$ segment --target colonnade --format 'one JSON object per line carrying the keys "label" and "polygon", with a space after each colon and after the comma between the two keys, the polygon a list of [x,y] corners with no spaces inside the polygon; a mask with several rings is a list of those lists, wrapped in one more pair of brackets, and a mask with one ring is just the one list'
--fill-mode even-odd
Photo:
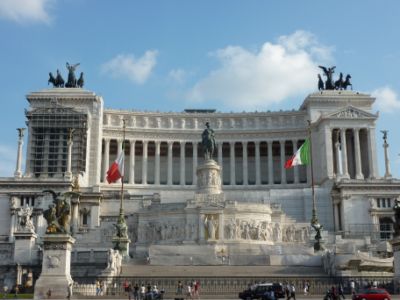
{"label": "colonnade", "polygon": [[[223,169],[223,181],[225,185],[252,185],[295,184],[307,182],[307,172],[305,167],[300,171],[298,167],[287,171],[283,165],[297,150],[304,140],[291,140],[241,141],[219,141],[213,157]],[[201,147],[198,141],[166,141],[132,140],[125,140],[125,182],[129,184],[180,185],[195,185],[197,181],[196,174],[197,166],[203,159]],[[122,150],[122,139],[103,138],[103,145],[102,182],[106,181],[106,172],[109,168],[110,164]],[[148,175],[151,168],[151,176]]]}
{"label": "colonnade", "polygon": [[334,172],[338,178],[364,179],[370,177],[376,177],[376,169],[374,153],[374,129],[366,128],[336,128],[331,131],[333,144],[333,152]]}

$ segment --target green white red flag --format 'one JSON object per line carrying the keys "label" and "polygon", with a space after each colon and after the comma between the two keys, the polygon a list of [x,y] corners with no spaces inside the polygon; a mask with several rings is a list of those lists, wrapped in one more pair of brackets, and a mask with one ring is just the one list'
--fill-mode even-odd
{"label": "green white red flag", "polygon": [[306,139],[305,141],[295,154],[286,162],[284,167],[287,169],[298,165],[304,165],[309,164],[311,158],[310,157],[310,144],[309,139]]}
{"label": "green white red flag", "polygon": [[120,154],[119,154],[117,158],[110,167],[108,171],[107,170],[107,175],[106,180],[107,178],[108,183],[112,183],[117,181],[119,179],[124,176],[124,150],[123,148]]}

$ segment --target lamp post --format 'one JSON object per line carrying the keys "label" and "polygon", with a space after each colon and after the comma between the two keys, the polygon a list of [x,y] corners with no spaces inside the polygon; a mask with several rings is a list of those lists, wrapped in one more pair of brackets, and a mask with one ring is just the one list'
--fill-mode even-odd
{"label": "lamp post", "polygon": [[324,227],[319,223],[317,215],[316,204],[316,198],[314,186],[313,164],[312,148],[311,129],[311,122],[312,121],[308,120],[308,130],[310,154],[310,160],[311,176],[312,198],[312,212],[311,225],[314,229],[316,232],[314,246],[314,251],[317,252],[323,250],[323,248],[321,244],[321,231]]}

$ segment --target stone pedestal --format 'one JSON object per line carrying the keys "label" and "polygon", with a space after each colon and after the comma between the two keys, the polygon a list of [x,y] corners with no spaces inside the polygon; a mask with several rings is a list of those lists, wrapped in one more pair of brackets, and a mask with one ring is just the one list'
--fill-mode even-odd
{"label": "stone pedestal", "polygon": [[43,240],[44,244],[43,254],[42,271],[40,276],[35,285],[34,294],[34,299],[43,299],[47,298],[46,294],[49,289],[51,290],[51,298],[56,299],[66,299],[68,291],[69,284],[73,282],[70,274],[71,254],[72,245],[75,243],[75,239],[67,234],[53,234],[51,235],[45,235]]}
{"label": "stone pedestal", "polygon": [[33,231],[27,231],[25,232],[15,232],[14,235],[15,239],[14,262],[20,264],[31,264],[32,260],[36,260],[34,249],[35,243],[37,236]]}
{"label": "stone pedestal", "polygon": [[118,249],[119,250],[121,255],[122,255],[123,260],[129,260],[129,245],[131,241],[128,237],[121,237],[113,236],[112,241],[112,242],[114,245],[114,249]]}
{"label": "stone pedestal", "polygon": [[218,194],[222,193],[221,182],[221,174],[220,176],[221,168],[214,160],[210,159],[205,161],[202,165],[198,166],[197,171],[197,189],[196,193],[201,194]]}

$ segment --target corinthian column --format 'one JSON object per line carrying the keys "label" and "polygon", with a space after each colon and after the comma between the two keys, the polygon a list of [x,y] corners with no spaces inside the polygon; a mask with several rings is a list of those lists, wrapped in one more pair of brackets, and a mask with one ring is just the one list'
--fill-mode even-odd
{"label": "corinthian column", "polygon": [[67,178],[71,178],[72,176],[71,166],[72,162],[72,151],[73,139],[73,135],[74,129],[69,129],[67,145],[68,146],[67,163],[67,171],[66,169],[65,175]]}
{"label": "corinthian column", "polygon": [[268,181],[269,185],[273,185],[274,184],[273,169],[273,158],[272,147],[273,141],[271,140],[267,142],[268,148]]}
{"label": "corinthian column", "polygon": [[[299,183],[299,171],[298,167],[294,167],[296,168],[293,168],[294,176],[294,183]],[[297,140],[292,140],[293,148],[293,155],[297,152],[298,148],[297,150]]]}
{"label": "corinthian column", "polygon": [[185,185],[185,144],[187,144],[183,141],[181,141],[180,144],[180,185]]}
{"label": "corinthian column", "polygon": [[280,153],[281,171],[281,184],[286,184],[286,171],[284,167],[285,163],[285,142],[286,141],[282,140],[280,142]]}
{"label": "corinthian column", "polygon": [[356,179],[364,179],[364,177],[362,173],[361,161],[360,144],[359,134],[360,130],[359,128],[354,128],[356,129],[353,129],[354,136],[355,154],[356,172]]}
{"label": "corinthian column", "polygon": [[148,141],[143,141],[143,148],[142,159],[143,157],[142,166],[142,184],[147,184],[147,176],[148,158]]}
{"label": "corinthian column", "polygon": [[255,169],[256,175],[255,173],[256,181],[256,185],[260,185],[261,183],[261,170],[260,153],[260,143],[261,142],[257,141],[255,143]]}
{"label": "corinthian column", "polygon": [[25,128],[17,128],[19,136],[18,145],[17,160],[16,165],[16,169],[14,175],[16,177],[21,177],[22,175],[21,165],[22,161],[22,149],[24,133]]}
{"label": "corinthian column", "polygon": [[129,170],[129,184],[134,184],[135,174],[135,140],[130,140],[130,153]]}
{"label": "corinthian column", "polygon": [[103,160],[104,164],[104,169],[103,167],[104,173],[103,182],[106,182],[107,172],[109,168],[109,154],[110,144],[110,140],[109,138],[105,138],[104,141],[104,156]]}
{"label": "corinthian column", "polygon": [[172,151],[173,141],[168,141],[168,168],[167,179],[167,183],[168,185],[172,185],[172,174],[173,176],[172,167]]}
{"label": "corinthian column", "polygon": [[348,168],[347,157],[347,147],[346,134],[346,130],[347,129],[344,128],[340,129],[341,139],[342,160],[342,165],[343,177],[348,178],[349,178]]}
{"label": "corinthian column", "polygon": [[235,142],[230,142],[230,178],[230,185],[236,185],[235,165]]}
{"label": "corinthian column", "polygon": [[245,142],[243,142],[242,145],[243,165],[243,185],[248,185],[248,156],[247,145],[248,145],[247,141]]}
{"label": "corinthian column", "polygon": [[192,184],[192,185],[196,185],[197,183],[197,174],[198,156],[198,143],[199,142],[196,141],[192,142],[193,150],[193,172],[192,179],[193,177]]}
{"label": "corinthian column", "polygon": [[[122,139],[118,139],[117,142],[117,157],[119,157],[119,156],[123,150],[122,148],[123,146],[123,141]],[[121,178],[116,181],[117,183],[121,183]]]}
{"label": "corinthian column", "polygon": [[159,141],[155,141],[155,185],[159,185],[160,183],[160,146],[161,142]]}

